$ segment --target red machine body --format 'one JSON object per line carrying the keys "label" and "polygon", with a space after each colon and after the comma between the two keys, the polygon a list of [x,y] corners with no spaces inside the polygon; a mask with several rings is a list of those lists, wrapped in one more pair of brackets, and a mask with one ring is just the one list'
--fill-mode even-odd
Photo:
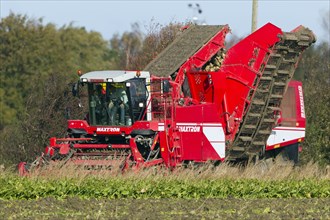
{"label": "red machine body", "polygon": [[[89,116],[87,120],[68,120],[68,137],[63,139],[51,138],[50,145],[46,148],[45,155],[54,160],[63,159],[79,164],[98,165],[108,165],[115,159],[124,157],[123,168],[130,166],[152,166],[158,164],[164,164],[169,167],[174,167],[182,163],[233,160],[246,160],[252,157],[273,157],[285,149],[293,156],[292,160],[297,161],[298,144],[304,139],[306,122],[304,108],[302,84],[297,81],[290,81],[296,68],[303,50],[315,41],[314,33],[301,26],[290,32],[284,32],[279,28],[269,23],[225,51],[225,37],[229,30],[229,26],[192,26],[185,31],[142,71],[96,71],[81,75],[79,83],[87,85],[89,100]],[[125,97],[117,106],[115,113],[111,112],[115,102],[111,96],[120,90]]]}
{"label": "red machine body", "polygon": [[281,113],[277,125],[273,128],[272,132],[267,141],[266,151],[269,151],[287,146],[290,146],[300,144],[304,139],[305,135],[306,119],[304,107],[304,102],[302,84],[300,81],[290,81],[288,89],[284,97],[281,107]]}

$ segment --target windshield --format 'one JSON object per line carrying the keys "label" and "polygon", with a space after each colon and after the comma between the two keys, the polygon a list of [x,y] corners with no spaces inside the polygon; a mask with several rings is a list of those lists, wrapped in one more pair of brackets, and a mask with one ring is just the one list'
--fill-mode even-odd
{"label": "windshield", "polygon": [[147,96],[144,79],[133,79],[128,81],[128,83],[124,82],[120,83],[88,83],[89,103],[89,117],[88,117],[90,125],[105,125],[128,126],[132,125],[134,121],[142,119],[143,114],[146,104]]}

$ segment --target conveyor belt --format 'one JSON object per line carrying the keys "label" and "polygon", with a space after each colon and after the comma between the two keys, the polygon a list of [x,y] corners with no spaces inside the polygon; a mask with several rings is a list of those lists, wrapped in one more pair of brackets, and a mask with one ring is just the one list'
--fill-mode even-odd
{"label": "conveyor belt", "polygon": [[159,76],[169,76],[178,70],[183,63],[196,52],[206,43],[221,30],[225,26],[215,25],[205,25],[201,26],[195,25],[190,27],[186,30],[181,33],[174,41],[153,60],[145,67],[144,71],[149,71],[152,75]]}
{"label": "conveyor belt", "polygon": [[257,154],[263,150],[276,122],[276,112],[280,112],[280,105],[289,83],[294,73],[302,52],[315,41],[315,37],[311,31],[305,28],[301,27],[298,32],[289,32],[284,33],[280,42],[275,45],[273,52],[270,56],[266,66],[261,77],[255,80],[260,80],[249,108],[244,118],[239,131],[236,136],[229,154],[229,158],[240,158],[243,156],[253,155]]}

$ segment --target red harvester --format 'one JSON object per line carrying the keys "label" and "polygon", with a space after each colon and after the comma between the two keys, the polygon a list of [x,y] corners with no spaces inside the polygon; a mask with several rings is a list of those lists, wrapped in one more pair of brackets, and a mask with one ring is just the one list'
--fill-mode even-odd
{"label": "red harvester", "polygon": [[301,82],[291,80],[303,51],[315,42],[315,36],[310,30],[301,26],[290,32],[285,32],[272,24],[268,23],[226,51],[224,46],[226,34],[230,31],[228,26],[193,25],[182,31],[180,35],[142,71],[96,71],[87,73],[81,76],[77,88],[88,90],[88,98],[89,112],[86,120],[68,120],[68,137],[60,139],[53,137],[42,156],[32,163],[21,162],[18,169],[22,175],[33,167],[39,166],[48,160],[61,161],[91,166],[111,166],[112,161],[124,157],[122,169],[130,166],[145,167],[161,164],[171,167],[193,162],[222,161],[242,161],[254,158],[267,158],[274,157],[280,153],[286,153],[289,159],[297,163],[299,146],[305,135],[305,117],[302,86]]}

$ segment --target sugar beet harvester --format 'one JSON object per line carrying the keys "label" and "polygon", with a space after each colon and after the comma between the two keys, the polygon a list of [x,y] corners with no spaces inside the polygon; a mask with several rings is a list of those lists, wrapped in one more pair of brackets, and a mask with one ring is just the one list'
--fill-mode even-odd
{"label": "sugar beet harvester", "polygon": [[168,167],[173,167],[191,162],[222,161],[226,160],[239,161],[255,158],[271,158],[285,151],[290,159],[297,163],[299,144],[305,137],[305,117],[302,84],[297,81],[290,81],[303,51],[315,41],[315,35],[308,29],[300,26],[290,32],[284,32],[272,24],[268,23],[226,51],[224,47],[225,37],[229,30],[228,26],[192,26],[185,28],[173,42],[153,60],[147,66],[144,71],[97,71],[86,73],[80,77],[79,88],[88,90],[89,112],[85,120],[68,120],[68,136],[62,139],[50,138],[50,145],[46,147],[45,152],[32,163],[21,162],[18,169],[22,175],[35,166],[39,166],[51,160],[62,160],[66,162],[80,165],[110,167],[113,162],[121,157],[123,169],[130,167],[145,167],[162,164]]}

